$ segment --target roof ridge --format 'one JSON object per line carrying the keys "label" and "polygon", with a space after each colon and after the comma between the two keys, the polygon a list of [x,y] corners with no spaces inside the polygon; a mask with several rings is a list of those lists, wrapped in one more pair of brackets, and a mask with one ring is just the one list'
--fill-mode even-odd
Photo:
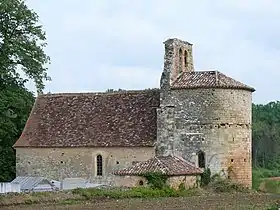
{"label": "roof ridge", "polygon": [[148,88],[150,89],[136,90],[118,90],[110,92],[71,92],[53,93],[49,93],[38,95],[37,98],[40,97],[52,97],[69,96],[77,96],[94,95],[112,95],[129,94],[136,94],[143,93],[151,91],[158,91],[161,89],[157,88]]}
{"label": "roof ridge", "polygon": [[178,79],[173,82],[172,85],[171,89],[188,89],[207,88],[214,88],[235,89],[241,89],[248,90],[252,92],[256,91],[255,90],[254,88],[225,74],[217,70],[212,70],[208,71],[203,71],[185,72],[179,80]]}
{"label": "roof ridge", "polygon": [[[157,158],[160,164],[162,164],[167,171],[167,174],[169,172],[170,168],[167,166],[169,165],[167,165],[163,162],[156,156],[154,157]],[[169,155],[167,156],[161,156],[164,157],[170,157],[168,156],[173,157]]]}
{"label": "roof ridge", "polygon": [[196,168],[198,167],[194,164],[188,161],[182,157],[177,156],[173,156],[176,158],[190,165],[191,166],[195,167]]}

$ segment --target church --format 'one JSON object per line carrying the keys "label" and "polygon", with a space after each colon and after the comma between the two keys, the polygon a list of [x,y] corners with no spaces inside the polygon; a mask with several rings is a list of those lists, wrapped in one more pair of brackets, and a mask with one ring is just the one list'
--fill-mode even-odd
{"label": "church", "polygon": [[[193,61],[193,44],[176,38],[165,40],[164,65],[159,88],[142,90],[131,90],[96,93],[70,93],[48,94],[39,95],[36,100],[21,136],[14,145],[16,152],[16,176],[41,176],[57,180],[79,177],[92,181],[115,181],[122,177],[132,177],[149,170],[162,171],[174,176],[201,174],[204,168],[209,168],[212,174],[219,174],[249,187],[252,185],[252,159],[251,148],[252,144],[251,123],[252,93],[256,90],[218,71],[195,71]],[[135,182],[134,178],[125,182]],[[137,183],[143,184],[141,180]]]}

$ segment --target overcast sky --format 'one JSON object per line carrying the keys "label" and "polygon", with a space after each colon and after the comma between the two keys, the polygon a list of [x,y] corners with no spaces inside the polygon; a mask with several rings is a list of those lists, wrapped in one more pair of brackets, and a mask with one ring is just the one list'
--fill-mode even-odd
{"label": "overcast sky", "polygon": [[[257,92],[253,93],[253,101],[257,103],[267,103],[268,101],[280,99],[280,9],[280,0],[274,0],[187,0],[90,0],[76,1],[72,0],[64,1],[51,0],[45,1],[27,0],[28,6],[36,11],[40,17],[40,21],[47,33],[48,45],[45,52],[52,58],[49,67],[49,74],[52,78],[51,82],[46,83],[45,92],[82,92],[103,91],[109,88],[140,89],[158,87],[163,65],[164,48],[162,42],[171,37],[176,37],[193,43],[195,70],[218,70],[255,88]],[[33,89],[32,84],[28,87]]]}

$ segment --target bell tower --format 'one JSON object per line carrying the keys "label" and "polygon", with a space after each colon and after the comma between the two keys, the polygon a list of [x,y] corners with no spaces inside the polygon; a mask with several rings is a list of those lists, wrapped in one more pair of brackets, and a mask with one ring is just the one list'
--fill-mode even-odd
{"label": "bell tower", "polygon": [[164,43],[165,47],[164,64],[164,68],[161,79],[161,87],[168,87],[184,72],[189,72],[194,71],[193,58],[192,48],[192,44],[188,42],[175,38],[167,39]]}

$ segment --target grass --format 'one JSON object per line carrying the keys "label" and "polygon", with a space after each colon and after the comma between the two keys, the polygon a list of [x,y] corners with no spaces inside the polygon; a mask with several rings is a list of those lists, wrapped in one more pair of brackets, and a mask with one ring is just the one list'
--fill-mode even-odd
{"label": "grass", "polygon": [[118,199],[131,198],[148,198],[169,197],[184,197],[189,196],[198,195],[198,191],[194,189],[190,190],[176,190],[172,188],[167,187],[162,189],[154,189],[147,187],[136,187],[138,188],[134,188],[127,190],[117,189],[104,190],[91,188],[93,189],[83,189],[79,188],[74,190],[73,193],[81,195],[86,198],[85,199],[89,200],[93,198],[94,197],[102,197]]}
{"label": "grass", "polygon": [[253,177],[252,184],[253,189],[258,190],[256,191],[261,191],[269,193],[280,194],[280,180],[273,180],[272,177],[279,177],[279,171],[266,169],[260,168],[256,168],[254,169],[253,170]]}
{"label": "grass", "polygon": [[78,203],[84,201],[100,200],[109,199],[115,199],[138,198],[149,198],[172,197],[182,197],[198,195],[199,193],[198,189],[182,190],[176,190],[172,188],[167,187],[162,189],[154,189],[147,187],[137,187],[139,188],[123,189],[119,188],[107,189],[100,189],[90,188],[86,189],[78,188],[71,191],[52,192],[34,193],[13,193],[4,195],[0,195],[0,207],[6,206],[17,205],[27,205],[41,203],[50,203],[71,204]]}
{"label": "grass", "polygon": [[[280,194],[278,197],[274,195],[280,192],[280,181],[268,180],[264,176],[263,171],[255,171],[253,185],[258,186],[263,185],[267,192],[275,193],[270,195],[263,193],[249,190],[238,184],[218,178],[213,179],[207,187],[200,189],[191,189],[187,190],[183,188],[176,190],[166,186],[160,189],[149,187],[141,187],[126,189],[117,188],[103,189],[90,188],[86,189],[78,188],[71,191],[49,192],[24,194],[22,193],[13,193],[4,195],[0,195],[0,207],[10,207],[13,209],[17,204],[17,209],[40,209],[44,206],[53,205],[49,209],[62,208],[66,206],[70,209],[82,209],[86,205],[93,209],[109,209],[114,207],[116,209],[131,209],[131,205],[135,205],[135,209],[163,209],[168,208],[179,209],[186,208],[187,205],[191,209],[203,209],[207,206],[207,209],[240,209],[273,210],[278,208],[280,199]],[[167,204],[163,205],[164,201]]]}

